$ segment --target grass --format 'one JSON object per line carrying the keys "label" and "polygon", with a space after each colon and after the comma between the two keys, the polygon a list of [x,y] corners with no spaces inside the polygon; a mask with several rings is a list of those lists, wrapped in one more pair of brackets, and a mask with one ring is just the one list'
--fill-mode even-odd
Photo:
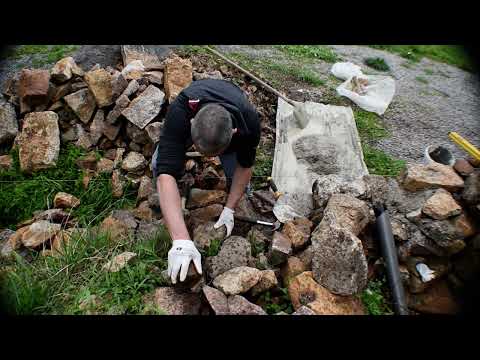
{"label": "grass", "polygon": [[295,57],[307,59],[318,59],[323,60],[330,63],[333,63],[339,60],[338,56],[332,49],[327,46],[321,45],[277,45],[276,48],[289,55]]}
{"label": "grass", "polygon": [[19,60],[27,56],[32,58],[32,67],[41,67],[48,64],[52,64],[76,51],[79,47],[79,45],[20,45],[13,48],[8,55],[6,56],[15,60]]}
{"label": "grass", "polygon": [[[43,257],[37,253],[31,263],[25,261],[21,256],[17,255],[10,265],[10,271],[2,273],[0,285],[1,298],[4,302],[2,307],[12,314],[87,314],[91,313],[106,314],[155,314],[162,310],[146,306],[142,298],[159,286],[164,286],[168,283],[159,273],[166,268],[166,260],[171,241],[165,229],[161,228],[154,236],[141,242],[128,239],[120,243],[114,242],[105,234],[97,234],[90,232],[83,236],[74,237],[65,248],[63,255],[56,257]],[[102,267],[108,260],[125,251],[134,251],[137,255],[130,264],[117,273],[103,272]],[[98,301],[88,306],[83,306],[94,294]]]}
{"label": "grass", "polygon": [[383,58],[377,57],[371,57],[364,59],[364,63],[368,66],[374,69],[381,71],[389,71],[390,69],[389,65],[386,62]]}
{"label": "grass", "polygon": [[290,314],[294,312],[288,292],[287,288],[280,288],[281,296],[273,296],[271,291],[267,291],[260,295],[259,299],[263,309],[267,314],[272,315],[282,311],[288,314]]}
{"label": "grass", "polygon": [[433,75],[434,73],[435,72],[431,69],[428,68],[424,69],[425,74],[429,75]]}
{"label": "grass", "polygon": [[428,79],[427,79],[424,77],[420,76],[416,76],[415,79],[420,82],[426,84],[428,84]]}
{"label": "grass", "polygon": [[385,294],[386,291],[385,286],[385,279],[380,279],[378,280],[373,280],[368,283],[367,288],[363,291],[361,295],[361,299],[369,315],[394,315],[387,300]]}
{"label": "grass", "polygon": [[434,60],[452,65],[468,71],[473,72],[474,68],[473,62],[467,54],[462,46],[452,45],[368,45],[371,47],[399,54],[401,56],[414,62],[418,62],[424,57]]}
{"label": "grass", "polygon": [[221,247],[221,243],[222,243],[221,239],[213,239],[210,244],[210,246],[205,249],[204,254],[205,257],[216,256],[219,252]]}
{"label": "grass", "polygon": [[11,150],[14,165],[11,170],[0,172],[0,227],[6,227],[14,229],[17,223],[31,218],[35,210],[45,210],[52,207],[53,199],[56,193],[61,191],[69,193],[79,198],[81,202],[80,206],[72,211],[72,215],[84,226],[97,224],[113,209],[126,207],[135,204],[135,192],[128,184],[122,198],[116,199],[112,196],[110,176],[106,174],[102,174],[90,182],[88,190],[84,190],[82,184],[83,172],[76,164],[76,160],[85,154],[83,150],[69,144],[61,149],[56,167],[36,172],[31,175],[20,173],[18,150]]}
{"label": "grass", "polygon": [[260,145],[257,149],[255,164],[253,170],[253,174],[251,182],[252,185],[255,190],[259,188],[263,184],[267,181],[267,177],[271,176],[272,169],[273,163],[273,156],[266,151]]}

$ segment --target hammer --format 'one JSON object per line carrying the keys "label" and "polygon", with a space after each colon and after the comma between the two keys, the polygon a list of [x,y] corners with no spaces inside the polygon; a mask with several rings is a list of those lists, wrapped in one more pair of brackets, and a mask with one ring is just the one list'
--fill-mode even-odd
{"label": "hammer", "polygon": [[256,224],[262,225],[269,226],[273,227],[274,232],[275,231],[279,229],[281,225],[281,224],[278,220],[273,223],[260,220],[258,220],[251,218],[238,215],[234,215],[234,217],[237,221],[238,220],[251,223]]}
{"label": "hammer", "polygon": [[278,189],[275,183],[274,182],[272,177],[268,177],[267,180],[268,181],[271,188],[274,192],[274,196],[277,201],[282,194],[283,196],[283,193],[278,191]]}

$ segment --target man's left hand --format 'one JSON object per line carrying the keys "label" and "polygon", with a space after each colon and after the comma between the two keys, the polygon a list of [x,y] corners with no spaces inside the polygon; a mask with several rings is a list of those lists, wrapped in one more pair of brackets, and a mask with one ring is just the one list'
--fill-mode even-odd
{"label": "man's left hand", "polygon": [[229,237],[233,229],[234,225],[234,210],[231,209],[227,207],[224,207],[222,212],[218,220],[214,226],[215,229],[217,229],[223,225],[225,225],[227,232],[225,237]]}

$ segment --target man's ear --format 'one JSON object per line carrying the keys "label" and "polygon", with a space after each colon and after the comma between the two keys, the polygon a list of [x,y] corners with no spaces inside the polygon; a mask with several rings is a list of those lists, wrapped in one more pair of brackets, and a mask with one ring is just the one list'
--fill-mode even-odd
{"label": "man's ear", "polygon": [[194,118],[191,118],[190,120],[191,124],[193,124]]}
{"label": "man's ear", "polygon": [[238,132],[236,131],[239,129],[235,128],[233,129],[232,130],[232,135]]}

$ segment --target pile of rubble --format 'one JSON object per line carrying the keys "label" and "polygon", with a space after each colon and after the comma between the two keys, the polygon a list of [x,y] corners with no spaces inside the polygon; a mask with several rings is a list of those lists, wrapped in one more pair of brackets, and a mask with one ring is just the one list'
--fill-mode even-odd
{"label": "pile of rubble", "polygon": [[[204,158],[192,148],[188,150],[184,176],[179,183],[184,201],[184,216],[196,246],[202,253],[203,275],[196,274],[192,265],[185,283],[162,287],[145,296],[145,302],[159,307],[168,314],[265,314],[265,295],[268,291],[271,303],[281,303],[286,287],[295,314],[364,314],[365,310],[359,297],[369,280],[383,275],[384,271],[375,235],[373,205],[379,202],[385,205],[390,215],[411,313],[452,313],[459,309],[451,289],[460,288],[479,264],[480,237],[477,223],[480,210],[480,171],[464,160],[459,160],[454,168],[439,164],[422,165],[410,164],[399,179],[370,176],[345,184],[333,175],[321,176],[313,186],[312,211],[307,217],[293,219],[275,231],[267,226],[255,225],[237,220],[232,235],[224,240],[225,228],[215,230],[213,226],[227,198],[225,179],[218,157]],[[103,220],[98,229],[109,233],[113,240],[150,237],[163,223],[159,200],[152,178],[151,156],[161,133],[166,107],[189,82],[206,77],[232,79],[243,88],[259,112],[262,120],[262,140],[274,141],[275,98],[249,84],[247,78],[239,81],[234,71],[224,66],[214,68],[172,55],[162,60],[147,58],[125,51],[122,64],[104,69],[97,66],[85,72],[70,58],[61,59],[50,71],[24,69],[8,83],[0,103],[0,147],[18,146],[21,170],[28,173],[56,166],[61,144],[70,142],[91,152],[76,162],[85,172],[83,186],[88,189],[90,180],[102,173],[111,174],[112,192],[115,197],[121,197],[128,182],[137,190],[137,205],[133,210],[116,210]],[[2,256],[35,248],[46,256],[59,254],[75,232],[82,232],[68,210],[80,205],[80,200],[69,194],[57,193],[51,210],[35,212],[34,218],[19,224],[17,231],[5,230],[0,233]],[[276,198],[266,185],[249,197],[244,196],[236,209],[236,215],[275,222],[272,208]],[[137,255],[129,252],[118,255],[105,264],[104,271],[119,271]],[[9,168],[13,161],[7,154],[0,157],[0,170]],[[98,160],[93,150],[104,150],[104,156]]]}

